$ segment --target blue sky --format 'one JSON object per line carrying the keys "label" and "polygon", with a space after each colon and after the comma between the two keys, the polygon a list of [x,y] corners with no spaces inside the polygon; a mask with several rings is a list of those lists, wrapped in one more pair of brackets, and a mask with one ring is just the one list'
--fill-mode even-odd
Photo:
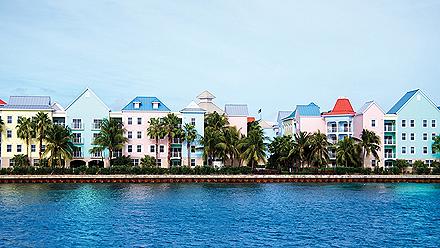
{"label": "blue sky", "polygon": [[137,95],[158,97],[173,110],[180,110],[203,90],[208,89],[217,96],[216,102],[221,106],[227,103],[247,103],[252,114],[262,107],[264,119],[275,119],[276,111],[293,109],[296,104],[317,103],[323,111],[330,109],[338,96],[349,96],[356,110],[366,101],[374,99],[387,111],[407,90],[421,88],[440,106],[440,1],[417,0],[321,1],[312,0],[296,1],[292,0],[250,1],[239,0],[201,1],[42,1],[0,0],[0,98],[8,99],[9,95],[50,95],[65,106],[86,87],[90,87],[113,109],[117,111]]}

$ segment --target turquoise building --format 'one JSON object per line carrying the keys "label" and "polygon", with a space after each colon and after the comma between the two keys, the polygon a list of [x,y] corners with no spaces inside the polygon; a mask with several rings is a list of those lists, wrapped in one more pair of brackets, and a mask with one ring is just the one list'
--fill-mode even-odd
{"label": "turquoise building", "polygon": [[93,146],[92,144],[94,139],[100,131],[101,123],[104,118],[109,118],[110,109],[91,89],[87,88],[66,107],[66,125],[70,127],[74,136],[73,141],[76,147],[73,154],[73,158],[69,166],[74,167],[84,165],[94,165],[103,166],[107,161],[102,158],[108,158],[108,154],[107,150],[102,153],[90,153],[89,151]]}
{"label": "turquoise building", "polygon": [[388,116],[394,116],[395,121],[386,121],[385,125],[386,131],[396,131],[388,135],[395,135],[397,142],[396,141],[397,158],[406,160],[411,164],[416,160],[421,160],[430,166],[433,160],[440,159],[440,154],[436,154],[432,152],[432,146],[434,137],[440,134],[440,111],[436,104],[421,90],[417,89],[406,93],[387,113]]}
{"label": "turquoise building", "polygon": [[[193,101],[190,104],[180,111],[182,119],[182,124],[184,125],[187,123],[194,125],[198,135],[196,141],[190,144],[191,150],[191,159],[190,163],[192,167],[195,166],[203,166],[203,147],[200,143],[201,137],[205,136],[204,135],[204,115],[207,112]],[[182,145],[182,165],[187,165],[188,160],[187,156],[188,152],[187,147],[187,143],[185,140]]]}

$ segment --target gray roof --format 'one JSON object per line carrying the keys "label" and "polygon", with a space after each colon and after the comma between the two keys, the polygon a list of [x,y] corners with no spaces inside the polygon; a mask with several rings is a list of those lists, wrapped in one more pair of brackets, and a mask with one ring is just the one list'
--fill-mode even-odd
{"label": "gray roof", "polygon": [[51,104],[51,100],[49,96],[11,96],[7,105],[2,106],[3,109],[16,109],[43,110],[48,109],[48,110],[52,109]]}
{"label": "gray roof", "polygon": [[226,104],[225,107],[225,113],[229,116],[243,116],[247,117],[249,115],[248,110],[248,106],[245,104]]}
{"label": "gray roof", "polygon": [[215,96],[211,93],[208,91],[206,90],[204,91],[196,97],[199,99],[211,99],[211,100],[215,98]]}
{"label": "gray roof", "polygon": [[277,123],[278,122],[279,122],[283,119],[289,116],[293,111],[278,111]]}
{"label": "gray roof", "polygon": [[193,100],[190,104],[180,111],[181,112],[203,112],[203,113],[207,111],[205,110],[198,105],[197,105]]}

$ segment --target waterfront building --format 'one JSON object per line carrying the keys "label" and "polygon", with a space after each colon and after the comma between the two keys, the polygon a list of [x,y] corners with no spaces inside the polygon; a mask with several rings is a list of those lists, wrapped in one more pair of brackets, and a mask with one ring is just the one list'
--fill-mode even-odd
{"label": "waterfront building", "polygon": [[364,167],[368,168],[383,167],[385,163],[384,162],[384,158],[391,160],[395,159],[395,150],[396,142],[394,134],[387,132],[392,130],[390,128],[386,129],[385,122],[385,113],[375,101],[369,101],[364,104],[357,112],[353,119],[353,136],[360,139],[363,129],[375,132],[380,138],[380,150],[378,151],[379,159],[374,158],[371,154],[365,157],[363,163]]}
{"label": "waterfront building", "polygon": [[243,136],[247,136],[247,126],[249,113],[248,110],[248,106],[245,104],[226,104],[224,113],[225,112],[230,126],[235,126],[240,132]]}
{"label": "waterfront building", "polygon": [[295,109],[291,114],[281,120],[283,120],[283,128],[285,135],[290,135],[294,136],[297,133],[301,132],[314,133],[319,131],[325,134],[325,128],[323,118],[321,117],[320,108],[319,106],[312,102],[307,105],[297,105]]}
{"label": "waterfront building", "polygon": [[83,165],[109,166],[108,155],[108,151],[106,150],[102,152],[91,153],[90,149],[94,147],[93,142],[99,133],[100,131],[102,120],[105,118],[109,118],[110,109],[91,89],[87,88],[65,108],[66,116],[66,125],[69,126],[73,134],[73,142],[75,146],[72,159],[70,162],[70,167],[77,167]]}
{"label": "waterfront building", "polygon": [[[1,165],[2,169],[4,167],[14,166],[15,163],[13,159],[14,155],[22,154],[26,155],[29,150],[29,157],[31,165],[35,165],[39,164],[39,142],[35,139],[30,140],[30,147],[27,147],[26,142],[18,137],[16,128],[20,117],[32,118],[39,112],[47,113],[50,119],[52,119],[54,110],[53,106],[59,106],[57,105],[52,105],[51,98],[48,96],[11,96],[7,104],[0,105],[0,113],[1,118],[4,122],[4,130],[1,134]],[[45,149],[44,143],[42,147],[42,153]]]}
{"label": "waterfront building", "polygon": [[283,136],[284,134],[284,132],[283,119],[289,116],[293,111],[278,111],[277,118],[277,123],[278,129],[276,135],[279,136]]}
{"label": "waterfront building", "polygon": [[[440,134],[440,111],[437,105],[421,90],[417,89],[406,93],[386,114],[394,117],[394,126],[388,123],[393,120],[386,120],[386,127],[392,130],[395,128],[395,137],[397,137],[397,158],[406,160],[411,164],[416,160],[421,160],[430,166],[434,159],[436,160],[440,159],[440,154],[433,153],[432,148],[434,137]],[[387,165],[391,165],[390,161]]]}
{"label": "waterfront building", "polygon": [[[157,118],[161,119],[172,111],[160,100],[156,97],[150,97],[138,96],[132,100],[122,109],[121,113],[122,123],[124,124],[125,134],[128,140],[122,152],[124,156],[130,156],[134,165],[140,165],[140,161],[146,154],[155,158],[156,154],[155,137],[149,137],[147,132],[152,118]],[[167,168],[169,167],[168,156],[168,147],[166,137],[160,139],[158,146],[158,157],[156,162],[159,167]],[[181,141],[175,138],[172,148],[175,153],[171,155],[179,155],[179,147],[181,155]],[[173,157],[175,161],[178,160],[179,164],[181,158]]]}
{"label": "waterfront building", "polygon": [[224,111],[216,105],[213,101],[216,97],[211,93],[208,91],[206,90],[197,96],[199,106],[206,111],[206,114],[210,114],[216,112],[221,115],[224,114]]}
{"label": "waterfront building", "polygon": [[[201,139],[204,135],[204,116],[206,111],[193,101],[189,103],[189,105],[184,108],[180,111],[182,120],[182,128],[186,124],[190,124],[194,126],[197,132],[197,136],[198,136],[194,142],[190,143],[190,155],[191,159],[190,163],[191,167],[198,166],[202,166],[204,161],[203,160],[203,146],[201,143]],[[181,153],[182,161],[182,165],[186,166],[188,163],[188,156],[187,141],[185,140],[182,145],[182,155]]]}

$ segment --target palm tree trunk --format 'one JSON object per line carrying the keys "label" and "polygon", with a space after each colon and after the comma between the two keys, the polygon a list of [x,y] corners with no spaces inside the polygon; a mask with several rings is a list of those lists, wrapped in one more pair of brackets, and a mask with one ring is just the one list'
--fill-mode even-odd
{"label": "palm tree trunk", "polygon": [[113,150],[111,149],[109,149],[109,166],[111,166],[111,163],[113,155]]}
{"label": "palm tree trunk", "polygon": [[41,166],[42,163],[42,145],[43,139],[44,138],[40,137],[39,146],[39,162]]}
{"label": "palm tree trunk", "polygon": [[187,150],[188,162],[187,160],[188,167],[191,167],[191,153],[190,148],[191,150],[190,144],[191,143],[187,142]]}
{"label": "palm tree trunk", "polygon": [[169,134],[168,139],[168,163],[169,163],[168,167],[171,168],[171,146],[172,138]]}
{"label": "palm tree trunk", "polygon": [[159,140],[157,136],[155,139],[155,153],[156,161],[156,165],[157,167],[157,163],[159,156],[159,152],[158,148],[159,144],[158,146]]}
{"label": "palm tree trunk", "polygon": [[30,139],[26,139],[26,148],[27,158],[29,163],[27,164],[30,164],[31,160],[30,162],[29,151],[29,147]]}

